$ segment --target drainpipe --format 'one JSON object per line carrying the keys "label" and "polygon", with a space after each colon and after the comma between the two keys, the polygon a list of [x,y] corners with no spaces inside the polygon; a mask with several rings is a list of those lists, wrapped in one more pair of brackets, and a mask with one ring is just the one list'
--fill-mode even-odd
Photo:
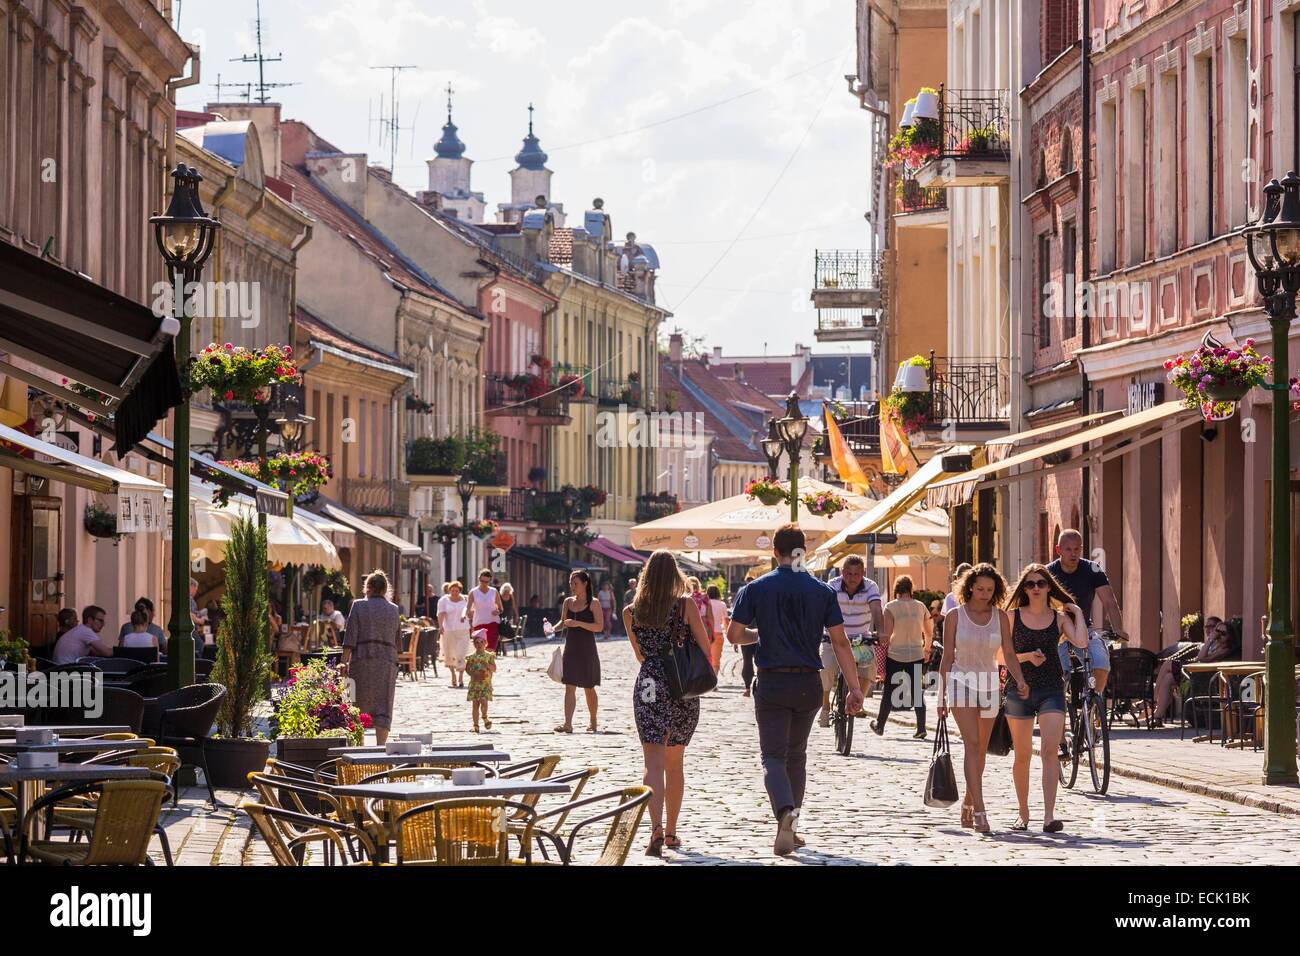
{"label": "drainpipe", "polygon": [[[189,50],[191,70],[190,75],[169,81],[165,84],[164,95],[176,110],[175,91],[197,85],[201,80],[201,51],[197,45],[186,43],[185,47]],[[164,175],[175,166],[175,129],[166,144],[167,168],[163,171]],[[162,193],[166,196],[166,188]]]}
{"label": "drainpipe", "polygon": [[[306,223],[302,234],[292,242],[289,248],[292,255],[293,265],[290,275],[290,302],[288,336],[288,344],[292,347],[296,341],[297,325],[297,279],[298,275],[297,260],[298,251],[312,238],[312,223]],[[310,363],[310,368],[320,363],[322,359],[318,357]],[[304,366],[301,370],[305,372],[308,366]]]}
{"label": "drainpipe", "polygon": [[[1092,116],[1090,45],[1090,0],[1081,0],[1081,94],[1082,98],[1081,121],[1081,153],[1084,165],[1081,171],[1081,259],[1080,276],[1083,283],[1090,282],[1091,272]],[[1086,466],[1082,469],[1081,518],[1085,555],[1091,555],[1091,495],[1090,491],[1091,469]],[[1089,378],[1081,362],[1080,380],[1084,415],[1091,411]],[[1082,347],[1085,351],[1092,345],[1092,316],[1090,311],[1082,317]],[[1085,301],[1091,303],[1092,299],[1089,295]],[[1087,452],[1086,444],[1083,453]]]}

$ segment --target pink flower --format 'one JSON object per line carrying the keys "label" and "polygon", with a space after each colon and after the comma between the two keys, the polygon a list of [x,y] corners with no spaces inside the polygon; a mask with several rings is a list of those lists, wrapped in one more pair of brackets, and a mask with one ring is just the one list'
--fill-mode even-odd
{"label": "pink flower", "polygon": [[1254,342],[1253,338],[1248,338],[1245,342],[1245,346],[1248,348],[1252,348],[1254,346]]}
{"label": "pink flower", "polygon": [[234,400],[234,392],[231,390],[227,390],[224,395],[226,400]]}
{"label": "pink flower", "polygon": [[1167,360],[1164,364],[1164,369],[1169,370],[1173,368],[1174,364],[1172,361]]}
{"label": "pink flower", "polygon": [[234,352],[234,346],[230,343],[226,342],[224,347],[227,352]]}

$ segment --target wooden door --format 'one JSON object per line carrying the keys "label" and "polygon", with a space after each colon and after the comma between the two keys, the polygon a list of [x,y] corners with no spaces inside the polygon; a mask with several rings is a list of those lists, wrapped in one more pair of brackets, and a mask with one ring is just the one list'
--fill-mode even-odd
{"label": "wooden door", "polygon": [[62,605],[64,577],[62,563],[62,499],[51,497],[27,495],[14,497],[12,547],[12,591],[14,607],[10,620],[34,650],[52,645],[56,637],[57,615]]}

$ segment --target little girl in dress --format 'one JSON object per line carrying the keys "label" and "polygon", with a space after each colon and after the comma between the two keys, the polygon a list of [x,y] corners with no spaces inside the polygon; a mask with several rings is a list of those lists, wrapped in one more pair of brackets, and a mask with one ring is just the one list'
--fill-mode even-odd
{"label": "little girl in dress", "polygon": [[493,699],[492,688],[493,675],[496,669],[496,655],[487,651],[487,632],[481,629],[475,631],[473,635],[474,652],[466,657],[464,670],[470,677],[466,699],[472,702],[473,714],[473,728],[475,733],[480,732],[479,721],[481,714],[484,727],[491,730],[492,723],[488,716],[488,703]]}

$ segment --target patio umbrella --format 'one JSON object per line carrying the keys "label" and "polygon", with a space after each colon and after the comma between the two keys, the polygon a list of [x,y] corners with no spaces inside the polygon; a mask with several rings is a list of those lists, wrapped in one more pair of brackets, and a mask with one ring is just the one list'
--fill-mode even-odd
{"label": "patio umbrella", "polygon": [[[635,526],[631,530],[632,546],[642,550],[666,549],[691,553],[699,551],[750,552],[759,555],[770,555],[774,531],[789,520],[788,504],[768,506],[743,494],[702,505]],[[801,494],[828,491],[838,494],[848,502],[848,508],[830,517],[810,515],[805,507],[800,506],[799,525],[804,532],[809,550],[838,533],[873,506],[873,501],[813,479],[800,477],[798,486]]]}

